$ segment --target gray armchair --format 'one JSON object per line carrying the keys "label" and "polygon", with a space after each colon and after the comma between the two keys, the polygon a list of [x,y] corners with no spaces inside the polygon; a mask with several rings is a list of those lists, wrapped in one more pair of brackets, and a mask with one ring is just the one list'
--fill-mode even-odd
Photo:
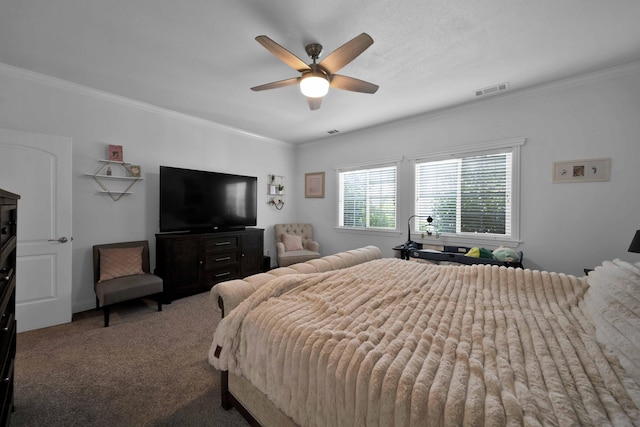
{"label": "gray armchair", "polygon": [[[274,228],[278,266],[283,267],[321,257],[319,244],[313,239],[313,228],[311,224],[291,223],[293,224],[275,224]],[[300,246],[296,247],[295,240],[299,240]],[[294,241],[293,245],[289,242]]]}
{"label": "gray armchair", "polygon": [[110,309],[111,305],[121,302],[146,297],[156,299],[158,312],[162,310],[163,279],[150,273],[149,250],[148,241],[127,242],[97,245],[93,246],[93,258],[94,288],[96,296],[96,308],[103,307],[104,315],[104,326],[108,328]]}

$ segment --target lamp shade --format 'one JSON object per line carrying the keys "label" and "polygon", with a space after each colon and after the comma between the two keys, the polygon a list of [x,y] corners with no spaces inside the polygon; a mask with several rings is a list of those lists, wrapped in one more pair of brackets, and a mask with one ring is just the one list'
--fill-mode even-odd
{"label": "lamp shade", "polygon": [[637,230],[634,237],[628,250],[629,252],[640,253],[640,230]]}
{"label": "lamp shade", "polygon": [[330,83],[326,75],[320,72],[314,71],[303,74],[300,82],[300,89],[302,93],[306,96],[310,98],[319,98],[325,96],[328,92]]}

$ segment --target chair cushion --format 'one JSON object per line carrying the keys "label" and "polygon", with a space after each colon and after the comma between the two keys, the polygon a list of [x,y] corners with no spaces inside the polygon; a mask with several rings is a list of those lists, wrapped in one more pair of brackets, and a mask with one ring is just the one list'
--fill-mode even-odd
{"label": "chair cushion", "polygon": [[96,294],[102,306],[160,293],[163,291],[163,282],[160,277],[150,274],[142,274],[140,275],[132,275],[103,281],[96,285]]}
{"label": "chair cushion", "polygon": [[[278,257],[279,265],[281,267],[285,267],[293,264],[305,262],[312,259],[320,258],[320,254],[316,252],[305,250],[300,250],[296,251],[288,251]],[[274,274],[272,269],[270,273]]]}
{"label": "chair cushion", "polygon": [[100,255],[100,275],[99,282],[126,276],[145,274],[142,268],[142,256],[143,246],[138,247],[132,247],[104,249],[99,249]]}
{"label": "chair cushion", "polygon": [[282,240],[284,244],[285,251],[292,251],[303,250],[302,239],[302,235],[298,235],[282,234]]}

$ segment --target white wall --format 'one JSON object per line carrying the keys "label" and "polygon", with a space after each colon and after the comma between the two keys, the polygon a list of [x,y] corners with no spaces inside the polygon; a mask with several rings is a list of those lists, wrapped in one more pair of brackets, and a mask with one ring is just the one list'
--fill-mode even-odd
{"label": "white wall", "polygon": [[[95,308],[92,275],[91,248],[93,244],[149,239],[152,253],[152,266],[155,266],[155,234],[158,230],[158,177],[159,165],[163,165],[244,174],[258,177],[258,227],[265,228],[265,252],[275,253],[273,223],[294,221],[294,204],[288,200],[283,210],[277,211],[266,204],[267,174],[285,175],[286,183],[293,174],[294,148],[289,144],[248,135],[206,122],[200,121],[129,100],[93,91],[43,76],[0,65],[0,127],[69,137],[73,138],[73,312]],[[97,159],[105,159],[107,144],[123,145],[124,160],[141,165],[144,179],[132,188],[133,193],[115,202],[107,196],[97,193],[98,186],[86,173],[94,173],[98,166]]]}
{"label": "white wall", "polygon": [[[521,197],[521,236],[525,267],[583,275],[583,269],[599,265],[603,260],[617,258],[638,261],[640,256],[626,252],[635,231],[640,228],[640,166],[640,63],[478,102],[465,106],[409,119],[367,130],[328,138],[301,146],[297,153],[297,179],[302,180],[305,172],[326,171],[326,197],[322,199],[300,199],[298,220],[312,222],[324,253],[330,253],[367,244],[377,244],[386,256],[393,256],[392,247],[405,241],[410,199],[410,164],[406,160],[401,163],[399,173],[398,234],[388,235],[338,232],[334,228],[337,223],[336,166],[416,154],[457,146],[463,146],[517,137],[525,137],[527,141],[522,150]],[[586,159],[611,157],[611,178],[609,182],[551,184],[552,161]]]}

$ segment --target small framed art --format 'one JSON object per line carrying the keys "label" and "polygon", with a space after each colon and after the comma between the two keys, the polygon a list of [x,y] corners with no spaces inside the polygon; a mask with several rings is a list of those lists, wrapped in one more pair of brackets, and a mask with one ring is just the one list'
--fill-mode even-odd
{"label": "small framed art", "polygon": [[305,173],[305,198],[324,198],[325,192],[325,172],[318,172],[314,173]]}
{"label": "small framed art", "polygon": [[129,171],[132,177],[140,177],[141,175],[141,169],[140,165],[130,165],[129,167]]}
{"label": "small framed art", "polygon": [[610,181],[610,158],[599,158],[595,159],[580,160],[566,161],[559,161],[553,162],[553,172],[552,183],[558,183],[592,182],[605,181]]}
{"label": "small framed art", "polygon": [[123,147],[120,145],[109,145],[108,148],[108,160],[111,161],[124,162],[123,155]]}

